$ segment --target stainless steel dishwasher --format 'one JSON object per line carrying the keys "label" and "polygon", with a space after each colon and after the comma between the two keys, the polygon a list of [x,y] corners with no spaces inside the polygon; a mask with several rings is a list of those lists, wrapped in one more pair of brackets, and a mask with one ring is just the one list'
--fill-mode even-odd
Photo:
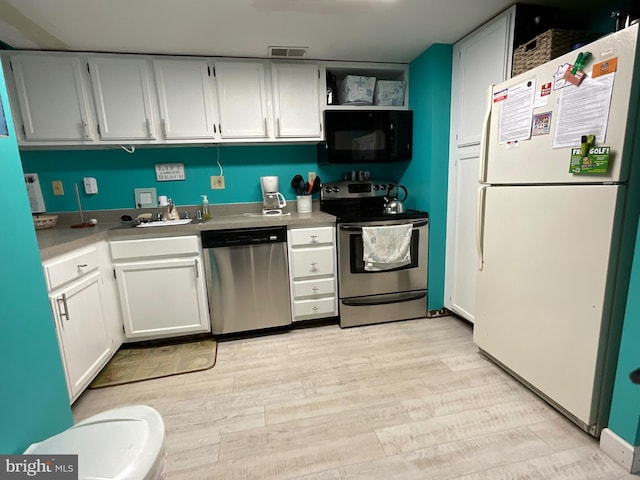
{"label": "stainless steel dishwasher", "polygon": [[267,227],[203,231],[201,235],[204,252],[210,315],[214,334],[221,334],[250,331],[287,325],[292,323],[288,270],[288,264],[286,242],[286,227]]}

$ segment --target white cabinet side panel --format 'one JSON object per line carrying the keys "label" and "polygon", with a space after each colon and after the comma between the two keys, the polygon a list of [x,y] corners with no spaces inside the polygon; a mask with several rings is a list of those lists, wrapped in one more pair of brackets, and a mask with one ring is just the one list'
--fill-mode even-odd
{"label": "white cabinet side panel", "polygon": [[458,160],[457,169],[455,212],[456,222],[454,228],[453,247],[455,252],[451,259],[452,280],[451,303],[452,310],[471,322],[475,320],[476,285],[477,265],[476,236],[476,219],[477,191],[478,185],[477,176],[479,159],[476,152],[476,156],[470,153]]}

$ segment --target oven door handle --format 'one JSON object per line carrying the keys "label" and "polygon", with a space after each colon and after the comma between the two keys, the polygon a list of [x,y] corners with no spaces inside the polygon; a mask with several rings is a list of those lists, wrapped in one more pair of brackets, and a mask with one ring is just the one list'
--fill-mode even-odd
{"label": "oven door handle", "polygon": [[[340,230],[349,231],[361,231],[363,227],[364,226],[356,225],[350,225],[346,224],[348,225],[340,225]],[[427,225],[429,222],[428,218],[423,220],[415,221],[411,222],[415,228],[421,227]],[[377,225],[380,226],[385,226],[385,224],[380,224],[382,225]]]}
{"label": "oven door handle", "polygon": [[385,295],[384,298],[375,299],[371,299],[371,297],[364,299],[347,299],[341,300],[341,303],[347,306],[363,306],[382,305],[412,301],[420,299],[426,296],[427,292],[425,291],[414,293],[403,293],[395,295]]}

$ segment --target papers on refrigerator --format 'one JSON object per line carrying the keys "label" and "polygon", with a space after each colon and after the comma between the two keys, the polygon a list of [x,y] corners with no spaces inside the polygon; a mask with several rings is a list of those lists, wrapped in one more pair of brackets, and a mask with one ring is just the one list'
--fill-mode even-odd
{"label": "papers on refrigerator", "polygon": [[532,116],[535,93],[535,81],[533,79],[509,88],[506,97],[503,101],[499,126],[499,143],[503,144],[515,141],[526,140],[531,137]]}
{"label": "papers on refrigerator", "polygon": [[588,134],[595,135],[596,144],[603,144],[606,140],[607,126],[615,73],[611,73],[594,79],[587,76],[579,87],[571,85],[561,89],[558,100],[557,115],[557,122],[552,144],[552,148],[575,147],[581,144],[581,137]]}

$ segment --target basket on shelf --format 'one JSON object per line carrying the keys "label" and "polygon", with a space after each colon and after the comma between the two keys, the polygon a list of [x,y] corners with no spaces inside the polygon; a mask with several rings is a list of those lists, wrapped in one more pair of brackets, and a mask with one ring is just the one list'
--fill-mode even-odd
{"label": "basket on shelf", "polygon": [[34,225],[36,230],[43,229],[51,228],[56,225],[58,217],[57,215],[34,215],[33,218]]}
{"label": "basket on shelf", "polygon": [[543,64],[568,52],[571,51],[573,45],[584,43],[589,43],[599,38],[601,34],[590,32],[574,30],[554,29],[549,29],[514,50],[512,68],[512,77]]}

